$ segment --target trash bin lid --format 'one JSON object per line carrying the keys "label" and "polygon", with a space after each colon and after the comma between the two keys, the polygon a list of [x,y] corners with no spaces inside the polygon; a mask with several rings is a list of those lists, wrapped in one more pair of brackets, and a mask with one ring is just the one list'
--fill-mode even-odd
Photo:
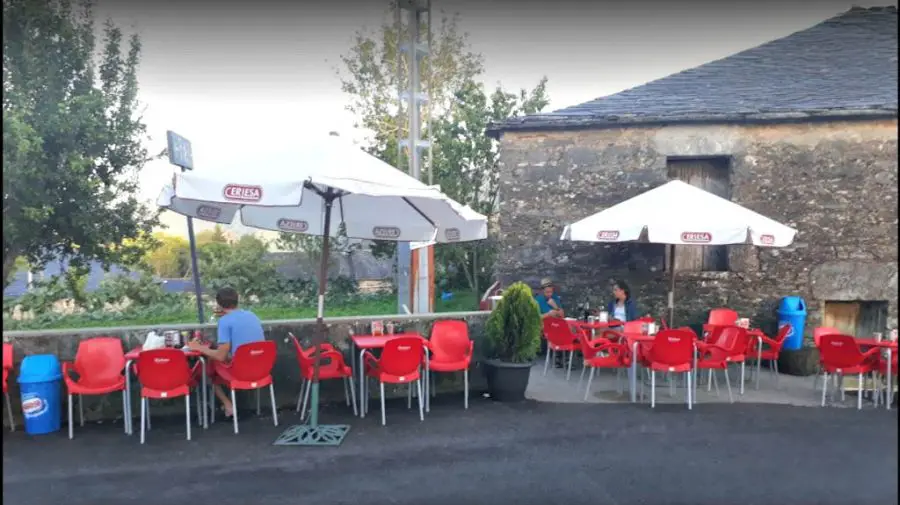
{"label": "trash bin lid", "polygon": [[42,355],[34,355],[26,356],[21,363],[17,382],[21,384],[28,383],[49,382],[58,380],[62,378],[61,367],[59,360],[55,355],[48,354]]}
{"label": "trash bin lid", "polygon": [[784,312],[806,312],[805,302],[802,297],[796,296],[788,296],[781,299],[779,307],[779,311]]}

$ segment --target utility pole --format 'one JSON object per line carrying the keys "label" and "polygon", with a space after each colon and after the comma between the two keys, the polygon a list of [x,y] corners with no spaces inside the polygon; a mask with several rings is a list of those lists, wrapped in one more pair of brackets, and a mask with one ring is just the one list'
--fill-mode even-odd
{"label": "utility pole", "polygon": [[[422,105],[428,102],[428,94],[422,92],[421,60],[429,54],[431,37],[431,0],[397,0],[395,19],[398,40],[405,40],[400,46],[397,63],[397,75],[399,102],[398,117],[405,101],[407,105],[408,133],[407,139],[398,139],[399,149],[406,148],[409,174],[420,181],[423,151],[428,151],[428,184],[433,182],[431,171],[430,111],[422,118]],[[415,313],[433,312],[434,285],[433,272],[433,246],[411,251],[409,243],[397,243],[398,299],[398,312],[402,312],[405,304]],[[402,89],[403,73],[402,54],[406,55],[408,72],[407,89]],[[407,14],[406,31],[402,25],[403,11]],[[423,23],[427,34],[427,43],[422,42]],[[422,138],[422,122],[425,122],[427,139]],[[402,157],[398,156],[398,165]]]}

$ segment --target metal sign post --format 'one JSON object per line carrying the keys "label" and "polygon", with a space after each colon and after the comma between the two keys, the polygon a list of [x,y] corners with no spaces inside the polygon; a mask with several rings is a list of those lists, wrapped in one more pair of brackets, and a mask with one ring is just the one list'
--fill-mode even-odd
{"label": "metal sign post", "polygon": [[[182,171],[193,169],[192,149],[190,141],[170,130],[167,134],[168,155],[170,163],[181,168]],[[195,237],[193,227],[193,217],[187,216],[187,227],[189,240],[192,274],[197,302],[198,319],[201,324],[205,322],[203,307],[202,294],[199,272]]]}

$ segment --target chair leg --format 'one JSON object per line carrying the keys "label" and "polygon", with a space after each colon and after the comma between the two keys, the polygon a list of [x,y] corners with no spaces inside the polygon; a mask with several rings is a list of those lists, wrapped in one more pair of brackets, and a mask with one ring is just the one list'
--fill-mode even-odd
{"label": "chair leg", "polygon": [[710,392],[712,387],[713,379],[713,370],[709,368],[708,372],[707,383],[707,392]]}
{"label": "chair leg", "polygon": [[152,421],[151,423],[152,418],[151,416],[149,399],[146,399],[147,405],[146,409],[147,411],[147,430],[150,431],[152,430]]}
{"label": "chair leg", "polygon": [[776,389],[779,385],[779,377],[780,373],[777,359],[773,361],[774,373],[775,379],[775,381]]}
{"label": "chair leg", "polygon": [[858,375],[858,387],[857,402],[857,406],[858,410],[862,410],[862,398],[864,389],[863,374],[860,372]]}
{"label": "chair leg", "polygon": [[261,416],[261,394],[260,389],[256,389],[256,410],[257,416]]}
{"label": "chair leg", "polygon": [[309,407],[309,400],[311,391],[312,381],[305,381],[303,395],[302,407],[300,411],[301,415],[301,421],[305,420]]}
{"label": "chair leg", "polygon": [[[710,378],[715,390],[715,394],[717,398],[718,397],[720,393],[720,389],[719,389],[717,376],[711,368],[710,373]],[[727,368],[724,374],[725,375],[727,379],[728,377]]]}
{"label": "chair leg", "polygon": [[74,428],[73,423],[74,425],[73,404],[73,395],[69,393],[68,398],[68,421],[69,435],[70,441],[74,436]]}
{"label": "chair leg", "polygon": [[189,441],[191,440],[191,411],[190,392],[185,396],[186,416],[186,440]]}
{"label": "chair leg", "polygon": [[469,386],[468,367],[463,371],[464,379],[464,408],[468,410],[469,402]]}
{"label": "chair leg", "polygon": [[592,381],[595,371],[595,367],[590,367],[590,372],[588,375],[588,381],[586,386],[584,396],[582,400],[586,402],[588,398]]}
{"label": "chair leg", "polygon": [[566,379],[568,382],[570,379],[573,362],[574,355],[574,351],[570,351],[569,353],[569,357],[567,370]]}
{"label": "chair leg", "polygon": [[356,397],[356,393],[354,383],[355,382],[352,377],[346,379],[349,385],[350,392],[351,396],[352,407],[354,416],[358,416],[358,406],[357,408],[358,403]]}
{"label": "chair leg", "polygon": [[383,382],[379,382],[380,388],[380,392],[381,414],[382,426],[386,425],[385,399],[385,390]]}
{"label": "chair leg", "polygon": [[270,397],[270,401],[272,409],[273,421],[274,426],[278,427],[278,418],[276,402],[275,397],[274,384],[270,383],[269,387]]}
{"label": "chair leg", "polygon": [[545,360],[545,366],[544,368],[543,375],[546,376],[552,356],[552,352],[550,348],[548,347]]}
{"label": "chair leg", "polygon": [[84,427],[84,423],[83,404],[83,395],[78,395],[79,414],[80,424],[81,427]]}
{"label": "chair leg", "polygon": [[143,445],[145,442],[145,435],[147,424],[147,402],[146,398],[141,398],[141,424],[140,443]]}
{"label": "chair leg", "polygon": [[726,370],[724,374],[726,383],[726,387],[728,392],[729,398],[730,403],[734,403],[734,400],[730,383],[730,378]]}
{"label": "chair leg", "polygon": [[342,381],[345,395],[345,398],[346,406],[350,406],[351,404],[349,392],[348,381],[345,377]]}
{"label": "chair leg", "polygon": [[692,373],[689,369],[685,374],[685,384],[686,394],[688,409],[692,411],[693,401],[692,394],[693,388],[691,387],[692,377]]}
{"label": "chair leg", "polygon": [[583,361],[582,368],[582,369],[577,387],[578,388],[580,389],[581,385],[582,385],[587,367]]}
{"label": "chair leg", "polygon": [[[4,394],[7,413],[10,428],[11,432],[15,432],[15,427],[13,415],[11,407],[11,401],[8,392],[5,392]],[[127,431],[127,424],[126,426],[126,433]]]}
{"label": "chair leg", "polygon": [[239,434],[238,421],[238,410],[236,400],[236,392],[232,387],[231,391],[232,407],[232,412],[233,426],[235,435]]}
{"label": "chair leg", "polygon": [[845,396],[844,381],[844,374],[840,373],[838,377],[839,384],[838,385],[840,392],[841,401],[844,402],[846,398]]}
{"label": "chair leg", "polygon": [[822,372],[823,382],[821,400],[821,406],[824,407],[826,403],[827,388],[828,380],[828,374],[824,371]]}
{"label": "chair leg", "polygon": [[746,364],[743,360],[740,365],[741,365],[740,386],[740,395],[743,395],[745,390],[745,374]]}
{"label": "chair leg", "polygon": [[126,435],[130,434],[129,431],[128,420],[127,397],[126,391],[123,389],[122,393],[122,397],[123,417],[124,431]]}
{"label": "chair leg", "polygon": [[418,405],[419,409],[420,421],[424,421],[424,404],[422,380],[420,377],[416,382],[418,393]]}
{"label": "chair leg", "polygon": [[410,381],[407,385],[407,404],[408,410],[412,408],[413,385]]}
{"label": "chair leg", "polygon": [[651,376],[651,383],[650,387],[651,391],[650,393],[651,397],[651,408],[655,408],[655,392],[656,388],[655,385],[655,370],[651,370],[650,372]]}

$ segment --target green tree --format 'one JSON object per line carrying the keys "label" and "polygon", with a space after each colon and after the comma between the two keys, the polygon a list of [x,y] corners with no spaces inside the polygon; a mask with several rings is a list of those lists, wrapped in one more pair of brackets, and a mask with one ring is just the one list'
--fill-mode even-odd
{"label": "green tree", "polygon": [[[490,217],[495,210],[499,177],[498,143],[487,136],[484,131],[489,122],[504,120],[517,115],[540,112],[548,103],[545,77],[533,89],[510,93],[497,86],[489,95],[478,81],[483,74],[483,56],[472,51],[466,35],[458,29],[458,15],[442,17],[432,36],[431,54],[423,59],[421,67],[430,99],[425,108],[432,118],[431,127],[433,142],[432,164],[433,180],[451,197]],[[399,107],[397,95],[398,85],[404,90],[407,85],[406,57],[400,58],[400,82],[397,77],[398,30],[392,20],[386,22],[374,33],[359,32],[350,51],[342,57],[342,67],[339,71],[343,90],[351,100],[347,109],[357,117],[356,127],[369,133],[368,151],[386,162],[405,170],[407,157],[397,149],[397,139],[408,134],[407,114]],[[436,263],[446,271],[452,286],[464,284],[475,291],[491,277],[495,247],[490,240],[475,244],[441,245],[435,248]],[[394,254],[395,243],[376,241],[372,249],[374,254],[384,257]]]}
{"label": "green tree", "polygon": [[184,278],[190,274],[190,248],[188,240],[182,237],[163,233],[154,233],[155,245],[144,258],[144,262],[154,275],[164,278]]}
{"label": "green tree", "polygon": [[[471,207],[491,219],[496,209],[500,174],[498,143],[484,133],[489,123],[520,115],[538,113],[550,103],[546,89],[547,80],[545,76],[531,91],[521,89],[518,94],[505,91],[498,85],[488,96],[484,86],[472,80],[466,81],[456,92],[449,111],[433,123],[434,137],[433,166],[434,180],[448,196]],[[469,289],[478,292],[479,288],[489,284],[496,255],[496,242],[490,237],[486,240],[461,244],[443,244],[435,248],[436,263],[452,267],[457,276],[447,275],[450,286],[459,287],[461,282],[453,277],[461,277]]]}
{"label": "green tree", "polygon": [[241,297],[263,296],[273,290],[278,278],[274,264],[267,259],[268,243],[252,234],[242,236],[232,244],[216,242],[207,243],[198,248],[199,266],[204,285],[213,290],[226,286],[230,286],[237,290]]}
{"label": "green tree", "polygon": [[[159,214],[138,199],[138,172],[150,158],[142,143],[146,130],[138,111],[136,74],[141,52],[140,40],[134,35],[126,41],[121,30],[109,22],[104,25],[102,47],[97,48],[90,0],[3,0],[3,230],[4,286],[9,284],[17,256],[24,256],[36,270],[51,259],[64,257],[76,268],[96,259],[106,266],[115,263],[131,265],[144,256],[146,241],[130,241],[156,226]],[[93,59],[99,53],[99,64]]]}
{"label": "green tree", "polygon": [[229,243],[229,239],[221,225],[216,224],[212,230],[205,230],[195,234],[195,241],[198,247],[204,245],[212,243],[225,244]]}
{"label": "green tree", "polygon": [[[317,278],[324,244],[322,237],[303,234],[281,232],[275,243],[276,247],[281,250],[293,253],[294,258],[312,278]],[[329,242],[329,255],[328,270],[332,271],[340,268],[340,256],[347,257],[351,270],[350,275],[355,281],[355,272],[353,272],[353,254],[360,250],[361,244],[348,238],[342,225],[339,230],[338,236],[331,238]]]}

